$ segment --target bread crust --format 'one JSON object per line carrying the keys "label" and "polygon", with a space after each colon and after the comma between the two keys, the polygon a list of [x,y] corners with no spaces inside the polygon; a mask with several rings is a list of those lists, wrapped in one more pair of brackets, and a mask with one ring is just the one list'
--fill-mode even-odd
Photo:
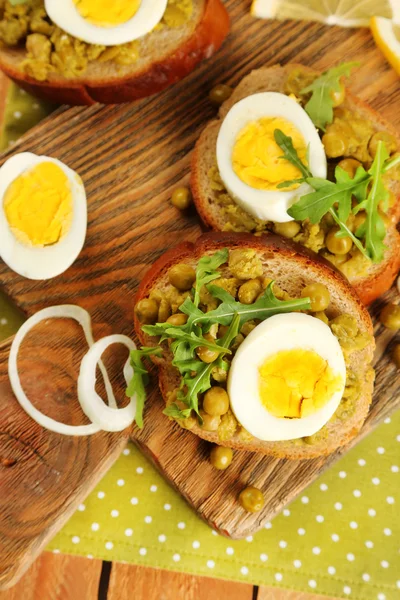
{"label": "bread crust", "polygon": [[[394,192],[396,200],[391,212],[392,225],[386,241],[388,248],[383,262],[378,267],[372,266],[367,276],[351,283],[364,304],[368,305],[387,291],[392,285],[400,269],[400,236],[396,228],[400,218],[400,185],[395,184]],[[197,211],[205,225],[216,231],[221,230],[220,222],[217,217],[217,211],[210,210],[208,199],[202,188],[200,167],[201,161],[201,151],[202,141],[210,130],[221,126],[222,120],[233,104],[250,93],[244,94],[245,80],[255,75],[258,71],[253,71],[250,75],[241,82],[232,95],[222,106],[220,110],[220,118],[210,122],[202,133],[195,147],[191,161],[191,185],[193,196]],[[346,97],[349,104],[368,116],[378,129],[384,129],[390,132],[397,140],[400,149],[400,137],[398,132],[379,114],[367,104],[346,89]],[[274,81],[274,90],[279,88],[289,70],[300,67],[305,70],[313,71],[302,65],[296,64],[289,64],[282,67],[278,65],[267,69],[260,69],[259,71],[265,71],[269,70]]]}
{"label": "bread crust", "polygon": [[400,269],[400,236],[396,229],[393,233],[394,240],[381,270],[353,285],[353,286],[363,303],[368,306],[392,287],[393,282],[396,280]]}
{"label": "bread crust", "polygon": [[[374,350],[373,327],[369,313],[354,290],[339,272],[328,261],[303,247],[290,241],[273,234],[257,237],[249,233],[209,232],[201,236],[195,243],[185,242],[168,251],[157,260],[142,280],[135,299],[135,303],[146,297],[161,281],[173,265],[181,262],[197,260],[206,254],[222,248],[252,248],[264,256],[297,265],[302,272],[318,273],[326,284],[336,292],[336,304],[346,308],[357,318],[360,328],[371,335],[371,344],[354,358],[358,364],[363,364],[365,368],[360,395],[357,401],[355,414],[339,427],[333,424],[327,440],[311,445],[297,445],[290,442],[266,442],[256,439],[246,443],[237,435],[231,440],[220,442],[216,433],[209,433],[196,426],[190,431],[209,441],[234,448],[293,459],[305,459],[328,454],[351,440],[359,431],[367,415],[373,389],[373,371],[369,368]],[[158,368],[158,375],[160,390],[166,402],[168,393],[179,385],[179,374],[166,359],[153,359]],[[140,323],[135,314],[133,326],[142,345],[157,345],[157,338],[151,338],[143,333]]]}
{"label": "bread crust", "polygon": [[219,49],[228,33],[230,24],[228,13],[221,0],[206,0],[203,17],[191,36],[177,49],[162,60],[155,62],[132,76],[122,78],[100,79],[94,84],[92,80],[88,83],[83,76],[78,79],[65,79],[49,82],[39,82],[7,63],[7,49],[0,50],[0,69],[26,91],[42,99],[59,104],[80,105],[91,105],[96,103],[111,104],[129,102],[155,94],[185,77],[203,60],[209,58]]}

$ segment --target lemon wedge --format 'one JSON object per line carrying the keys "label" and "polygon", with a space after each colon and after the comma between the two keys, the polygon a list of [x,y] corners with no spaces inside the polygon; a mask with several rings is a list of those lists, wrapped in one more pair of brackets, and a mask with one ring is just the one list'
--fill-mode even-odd
{"label": "lemon wedge", "polygon": [[370,26],[372,34],[377,45],[379,47],[386,58],[400,76],[400,25],[397,25],[389,19],[381,17],[373,17],[370,22]]}
{"label": "lemon wedge", "polygon": [[318,21],[328,25],[338,25],[348,27],[356,27],[369,26],[371,17],[382,17],[396,21],[400,20],[400,0],[253,0],[251,12],[254,17],[265,18],[290,19]]}

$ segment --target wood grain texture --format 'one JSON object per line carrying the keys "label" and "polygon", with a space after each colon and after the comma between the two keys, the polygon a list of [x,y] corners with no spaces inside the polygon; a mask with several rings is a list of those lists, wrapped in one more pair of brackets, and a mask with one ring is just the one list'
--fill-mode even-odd
{"label": "wood grain texture", "polygon": [[314,600],[336,600],[329,597],[275,588],[262,587],[255,591],[252,585],[144,567],[119,563],[112,563],[110,580],[101,585],[102,562],[81,557],[44,553],[25,574],[19,583],[9,590],[0,592],[0,600],[80,600],[96,600],[100,597],[109,600],[130,600],[134,594],[135,600],[253,600]]}
{"label": "wood grain texture", "polygon": [[286,590],[274,588],[267,587],[261,586],[258,591],[257,600],[338,600],[330,596],[310,594],[305,592],[300,592],[292,590]]}
{"label": "wood grain texture", "polygon": [[0,600],[97,600],[102,566],[102,561],[70,556],[44,553],[28,571],[18,584],[11,589],[0,593]]}
{"label": "wood grain texture", "polygon": [[[15,400],[7,376],[7,362],[9,347],[7,343],[0,346],[0,409],[1,415],[0,438],[0,488],[2,492],[0,500],[0,553],[1,559],[0,586],[13,583],[30,564],[47,542],[75,511],[77,503],[81,502],[118,457],[127,441],[127,434],[98,434],[94,436],[75,438],[56,434],[43,429],[27,415]],[[29,334],[21,349],[19,364],[22,383],[36,406],[51,417],[75,425],[84,423],[76,397],[76,383],[79,372],[79,366],[86,347],[79,326],[59,320],[50,325],[40,324],[34,335]],[[113,378],[117,384],[116,360],[109,365],[114,373]],[[43,349],[42,339],[46,339],[46,352]]]}
{"label": "wood grain texture", "polygon": [[[195,214],[181,215],[167,202],[172,190],[188,178],[190,153],[202,127],[215,112],[206,97],[212,84],[222,81],[235,85],[250,70],[264,65],[295,60],[321,69],[343,60],[359,60],[362,64],[351,87],[399,128],[400,118],[397,102],[400,87],[398,77],[386,64],[367,30],[332,29],[316,24],[252,20],[248,12],[249,2],[230,0],[226,3],[233,21],[233,30],[222,52],[173,89],[157,97],[126,106],[62,109],[31,131],[13,148],[13,152],[26,150],[57,157],[78,171],[86,184],[89,206],[89,228],[85,248],[76,263],[63,275],[49,282],[28,282],[0,264],[0,284],[28,315],[47,305],[74,302],[92,312],[96,337],[113,332],[132,335],[133,293],[147,269],[162,252],[184,238],[194,240],[201,231]],[[117,455],[124,443],[123,437],[102,434],[90,439],[66,439],[44,432],[19,410],[9,388],[6,366],[9,344],[5,344],[0,352],[0,453],[6,464],[0,467],[0,580],[4,586],[23,571],[53,533],[57,531]],[[205,520],[228,536],[241,537],[254,533],[340,455],[301,463],[279,461],[242,453],[235,455],[235,469],[220,473],[213,472],[208,462],[208,445],[170,422],[161,413],[162,402],[154,385],[146,416],[146,428],[141,432],[133,430],[133,438]],[[72,324],[61,323],[67,365],[57,365],[58,326],[34,332],[26,348],[35,348],[34,362],[26,351],[20,360],[24,361],[24,378],[30,396],[49,411],[51,406],[41,392],[52,393],[49,382],[62,372],[65,392],[57,397],[59,411],[70,420],[78,419],[72,382],[82,348]],[[398,376],[387,355],[377,365],[377,386],[372,411],[361,435],[365,435],[399,405]],[[245,515],[237,503],[237,493],[249,482],[262,488],[266,496],[265,510],[256,515]],[[40,352],[51,357],[41,366]],[[32,377],[33,364],[41,377]]]}
{"label": "wood grain texture", "polygon": [[112,567],[107,600],[130,600],[134,594],[135,600],[219,600],[253,600],[253,589],[252,585],[171,572],[144,567],[118,563],[113,563]]}

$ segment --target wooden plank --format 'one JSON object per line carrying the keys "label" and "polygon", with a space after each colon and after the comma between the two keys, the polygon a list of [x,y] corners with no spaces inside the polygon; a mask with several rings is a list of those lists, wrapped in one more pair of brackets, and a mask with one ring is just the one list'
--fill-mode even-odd
{"label": "wooden plank", "polygon": [[0,600],[97,600],[102,566],[102,561],[64,555],[57,555],[45,552],[35,563],[16,586],[9,590],[0,592]]}
{"label": "wooden plank", "polygon": [[[188,178],[190,152],[204,124],[215,113],[206,96],[213,83],[223,80],[234,85],[253,68],[278,62],[299,61],[322,69],[342,60],[359,60],[362,64],[352,89],[368,100],[396,126],[400,126],[400,113],[395,102],[400,90],[399,80],[376,49],[368,31],[331,28],[316,24],[253,20],[243,0],[227,0],[234,30],[222,52],[184,81],[160,96],[129,105],[61,110],[29,133],[13,148],[13,152],[27,150],[60,158],[80,173],[86,185],[89,202],[89,228],[85,248],[73,267],[52,282],[29,282],[0,264],[0,284],[28,315],[49,304],[76,302],[91,312],[95,323],[95,337],[113,332],[132,334],[133,297],[140,280],[157,257],[179,239],[196,239],[201,229],[195,214],[181,215],[167,202],[173,188]],[[0,454],[6,462],[0,469],[0,532],[1,580],[4,584],[25,568],[47,540],[63,523],[120,451],[115,437],[100,435],[92,439],[66,440],[42,431],[19,410],[9,388],[6,365],[8,344],[0,351]],[[280,461],[237,452],[234,468],[218,474],[208,464],[208,445],[168,421],[161,413],[161,400],[155,386],[146,416],[147,426],[142,432],[133,431],[133,438],[205,520],[230,537],[241,537],[254,533],[344,451],[330,458],[300,463]],[[68,352],[61,351],[57,326],[53,325],[45,331],[39,327],[28,344],[34,352],[22,358],[24,381],[33,400],[50,412],[52,404],[42,392],[52,394],[50,380],[59,381],[58,355],[69,357],[67,382],[71,387],[82,350],[73,325],[62,324],[63,340],[66,336]],[[387,357],[378,362],[377,392],[364,435],[399,405],[397,373]],[[263,512],[246,516],[237,504],[237,493],[250,482],[263,488],[267,499]],[[68,393],[59,393],[56,406],[63,417],[77,420],[76,397],[70,386]],[[40,352],[48,354],[51,377],[44,373],[45,363],[40,361]]]}
{"label": "wooden plank", "polygon": [[336,598],[326,596],[311,594],[304,592],[299,592],[292,590],[286,590],[280,589],[261,586],[258,591],[257,600],[339,600]]}
{"label": "wooden plank", "polygon": [[[87,495],[120,454],[127,441],[127,434],[102,434],[75,438],[55,434],[41,428],[18,405],[12,392],[7,375],[8,342],[0,346],[0,409],[2,413],[0,432],[0,553],[1,560],[0,575],[0,588],[14,583],[30,565],[46,544],[75,511],[77,506]],[[42,348],[34,348],[27,337],[26,353],[22,351],[20,363],[24,388],[30,390],[30,397],[37,407],[56,419],[72,424],[83,424],[80,408],[74,398],[79,367],[84,348],[78,326],[61,351],[69,358],[60,362],[60,340],[63,335],[63,322],[59,321],[52,334],[46,332],[47,351],[45,355]],[[65,399],[60,403],[59,394]],[[41,356],[37,362],[34,356]]]}
{"label": "wooden plank", "polygon": [[195,576],[139,566],[117,563],[113,563],[112,567],[107,600],[130,600],[134,594],[135,600],[212,600],[253,600],[253,585]]}

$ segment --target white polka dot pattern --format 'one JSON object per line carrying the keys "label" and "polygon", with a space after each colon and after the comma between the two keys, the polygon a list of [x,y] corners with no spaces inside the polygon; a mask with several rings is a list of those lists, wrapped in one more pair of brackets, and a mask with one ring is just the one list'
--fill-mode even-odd
{"label": "white polka dot pattern", "polygon": [[[383,591],[379,589],[379,582],[384,582],[386,576],[392,576],[392,586],[397,586],[390,558],[394,554],[385,547],[399,530],[394,514],[397,492],[397,471],[386,442],[384,453],[375,450],[384,446],[375,443],[372,449],[376,460],[389,461],[385,477],[379,468],[379,485],[376,481],[378,470],[370,455],[352,458],[351,452],[337,469],[325,474],[324,481],[318,482],[304,493],[274,521],[265,523],[263,533],[248,536],[241,542],[232,541],[229,545],[218,533],[197,522],[182,500],[171,491],[133,448],[123,454],[119,462],[125,461],[127,468],[119,471],[112,489],[111,472],[101,484],[101,488],[79,507],[77,514],[84,521],[87,514],[96,514],[97,520],[91,520],[84,535],[78,529],[70,534],[71,545],[78,550],[87,536],[102,540],[105,558],[115,552],[124,553],[124,547],[132,545],[140,561],[150,565],[157,564],[157,556],[164,557],[163,565],[185,570],[193,560],[193,570],[214,575],[227,575],[227,565],[237,565],[236,574],[229,570],[229,576],[251,581],[253,577],[268,584],[281,585],[333,595],[370,600],[364,589],[372,590],[371,600],[384,593],[387,600],[393,600],[386,585]],[[124,539],[115,539],[115,527],[120,528]],[[368,478],[364,476],[370,464],[374,471]],[[85,547],[85,553],[93,553],[93,541],[91,546]],[[376,492],[366,491],[368,483]],[[145,535],[145,527],[153,532]],[[62,544],[57,539],[57,550]],[[393,421],[384,427],[393,427]],[[301,557],[308,556],[305,563]]]}

